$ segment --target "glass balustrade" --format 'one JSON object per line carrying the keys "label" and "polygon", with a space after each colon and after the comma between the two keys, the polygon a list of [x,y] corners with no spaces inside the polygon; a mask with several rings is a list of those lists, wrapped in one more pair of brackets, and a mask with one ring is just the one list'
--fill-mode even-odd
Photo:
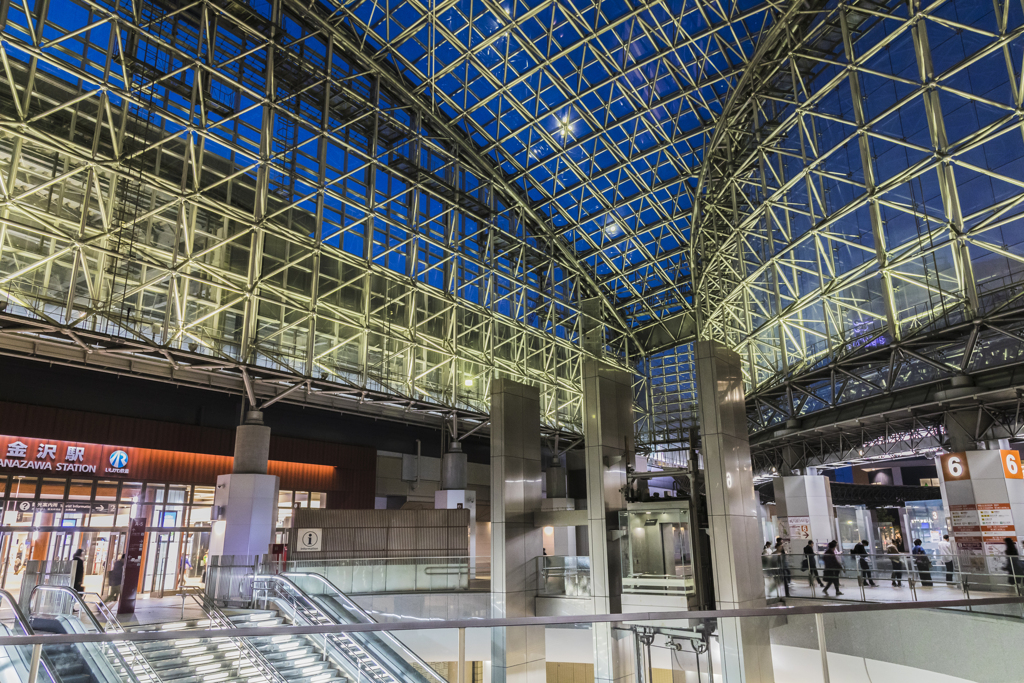
{"label": "glass balustrade", "polygon": [[[121,680],[165,682],[188,679],[211,683],[386,683],[414,681],[487,683],[504,673],[498,669],[523,647],[518,628],[543,627],[544,647],[530,655],[547,670],[549,681],[593,679],[593,639],[608,640],[597,625],[611,621],[612,637],[621,646],[606,655],[638,683],[666,681],[727,681],[738,652],[729,634],[760,629],[771,655],[761,662],[773,666],[775,681],[867,683],[900,679],[917,683],[957,683],[1019,680],[1014,665],[1024,633],[1024,598],[1007,594],[998,597],[890,604],[807,604],[754,610],[667,612],[575,617],[539,617],[516,620],[481,620],[374,623],[311,573],[273,579],[310,618],[300,627],[266,602],[210,622],[219,628],[199,628],[189,632],[97,630],[88,616],[73,615],[93,628],[64,634],[33,632],[28,623],[21,625],[0,599],[0,620],[6,629],[0,637],[0,656],[14,648],[27,655],[19,666],[0,667],[3,683],[27,683],[35,659],[38,683],[61,683],[61,677],[48,678],[48,649],[58,646],[106,648],[108,666]],[[335,623],[318,623],[310,615],[338,610]],[[266,589],[258,576],[254,587],[258,598]],[[81,611],[89,608],[90,600],[74,601]],[[324,607],[331,595],[336,602],[330,610]],[[141,657],[133,661],[127,655],[135,650]],[[374,648],[386,642],[386,654]]]}

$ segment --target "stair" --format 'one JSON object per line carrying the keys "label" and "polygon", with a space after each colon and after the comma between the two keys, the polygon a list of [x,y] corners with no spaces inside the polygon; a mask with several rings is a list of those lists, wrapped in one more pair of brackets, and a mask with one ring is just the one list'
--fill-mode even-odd
{"label": "stair", "polygon": [[[161,683],[267,683],[267,677],[245,656],[236,639],[243,634],[232,632],[232,636],[200,639],[184,637],[179,640],[136,643],[136,647]],[[282,680],[292,683],[349,683],[349,679],[333,661],[325,660],[311,636],[302,635],[285,635],[263,636],[245,635],[248,642],[261,654]],[[233,615],[228,618],[236,629],[259,629],[284,624],[284,619],[275,611],[255,610]],[[174,624],[175,628],[210,628],[209,620],[199,619]],[[123,680],[127,682],[128,678],[114,655],[110,653],[109,658]],[[127,646],[121,645],[119,650],[123,658],[131,664],[133,654]],[[151,679],[141,668],[136,668],[136,676],[145,683]],[[95,683],[87,680],[63,681],[61,683]],[[158,630],[152,627],[137,630]]]}

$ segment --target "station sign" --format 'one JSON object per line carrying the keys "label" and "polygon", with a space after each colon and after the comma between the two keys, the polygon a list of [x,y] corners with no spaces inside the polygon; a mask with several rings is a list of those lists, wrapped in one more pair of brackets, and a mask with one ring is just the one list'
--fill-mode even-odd
{"label": "station sign", "polygon": [[0,436],[0,470],[21,470],[38,474],[55,473],[84,474],[104,476],[128,475],[131,471],[132,459],[129,453],[130,449],[105,445],[11,436]]}

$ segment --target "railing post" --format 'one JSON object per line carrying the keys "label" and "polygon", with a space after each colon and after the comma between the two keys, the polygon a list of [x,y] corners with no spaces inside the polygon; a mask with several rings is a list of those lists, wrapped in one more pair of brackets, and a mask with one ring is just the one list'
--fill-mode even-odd
{"label": "railing post", "polygon": [[466,630],[463,626],[459,628],[458,651],[458,662],[456,683],[466,683],[465,679],[466,653]]}
{"label": "railing post", "polygon": [[817,634],[819,650],[821,657],[822,663],[823,683],[830,683],[829,669],[827,655],[827,648],[825,638],[825,633],[822,613],[815,613],[815,619]]}
{"label": "railing post", "polygon": [[36,683],[38,675],[41,657],[42,643],[34,643],[32,647],[32,651],[29,678],[29,683]]}

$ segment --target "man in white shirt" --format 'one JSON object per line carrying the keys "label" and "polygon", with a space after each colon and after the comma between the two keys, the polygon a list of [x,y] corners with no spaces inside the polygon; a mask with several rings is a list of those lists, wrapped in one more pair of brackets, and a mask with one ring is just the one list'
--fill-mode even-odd
{"label": "man in white shirt", "polygon": [[943,536],[943,540],[938,543],[938,551],[941,558],[945,565],[946,573],[945,579],[947,584],[953,584],[953,579],[954,565],[952,548],[948,534]]}

